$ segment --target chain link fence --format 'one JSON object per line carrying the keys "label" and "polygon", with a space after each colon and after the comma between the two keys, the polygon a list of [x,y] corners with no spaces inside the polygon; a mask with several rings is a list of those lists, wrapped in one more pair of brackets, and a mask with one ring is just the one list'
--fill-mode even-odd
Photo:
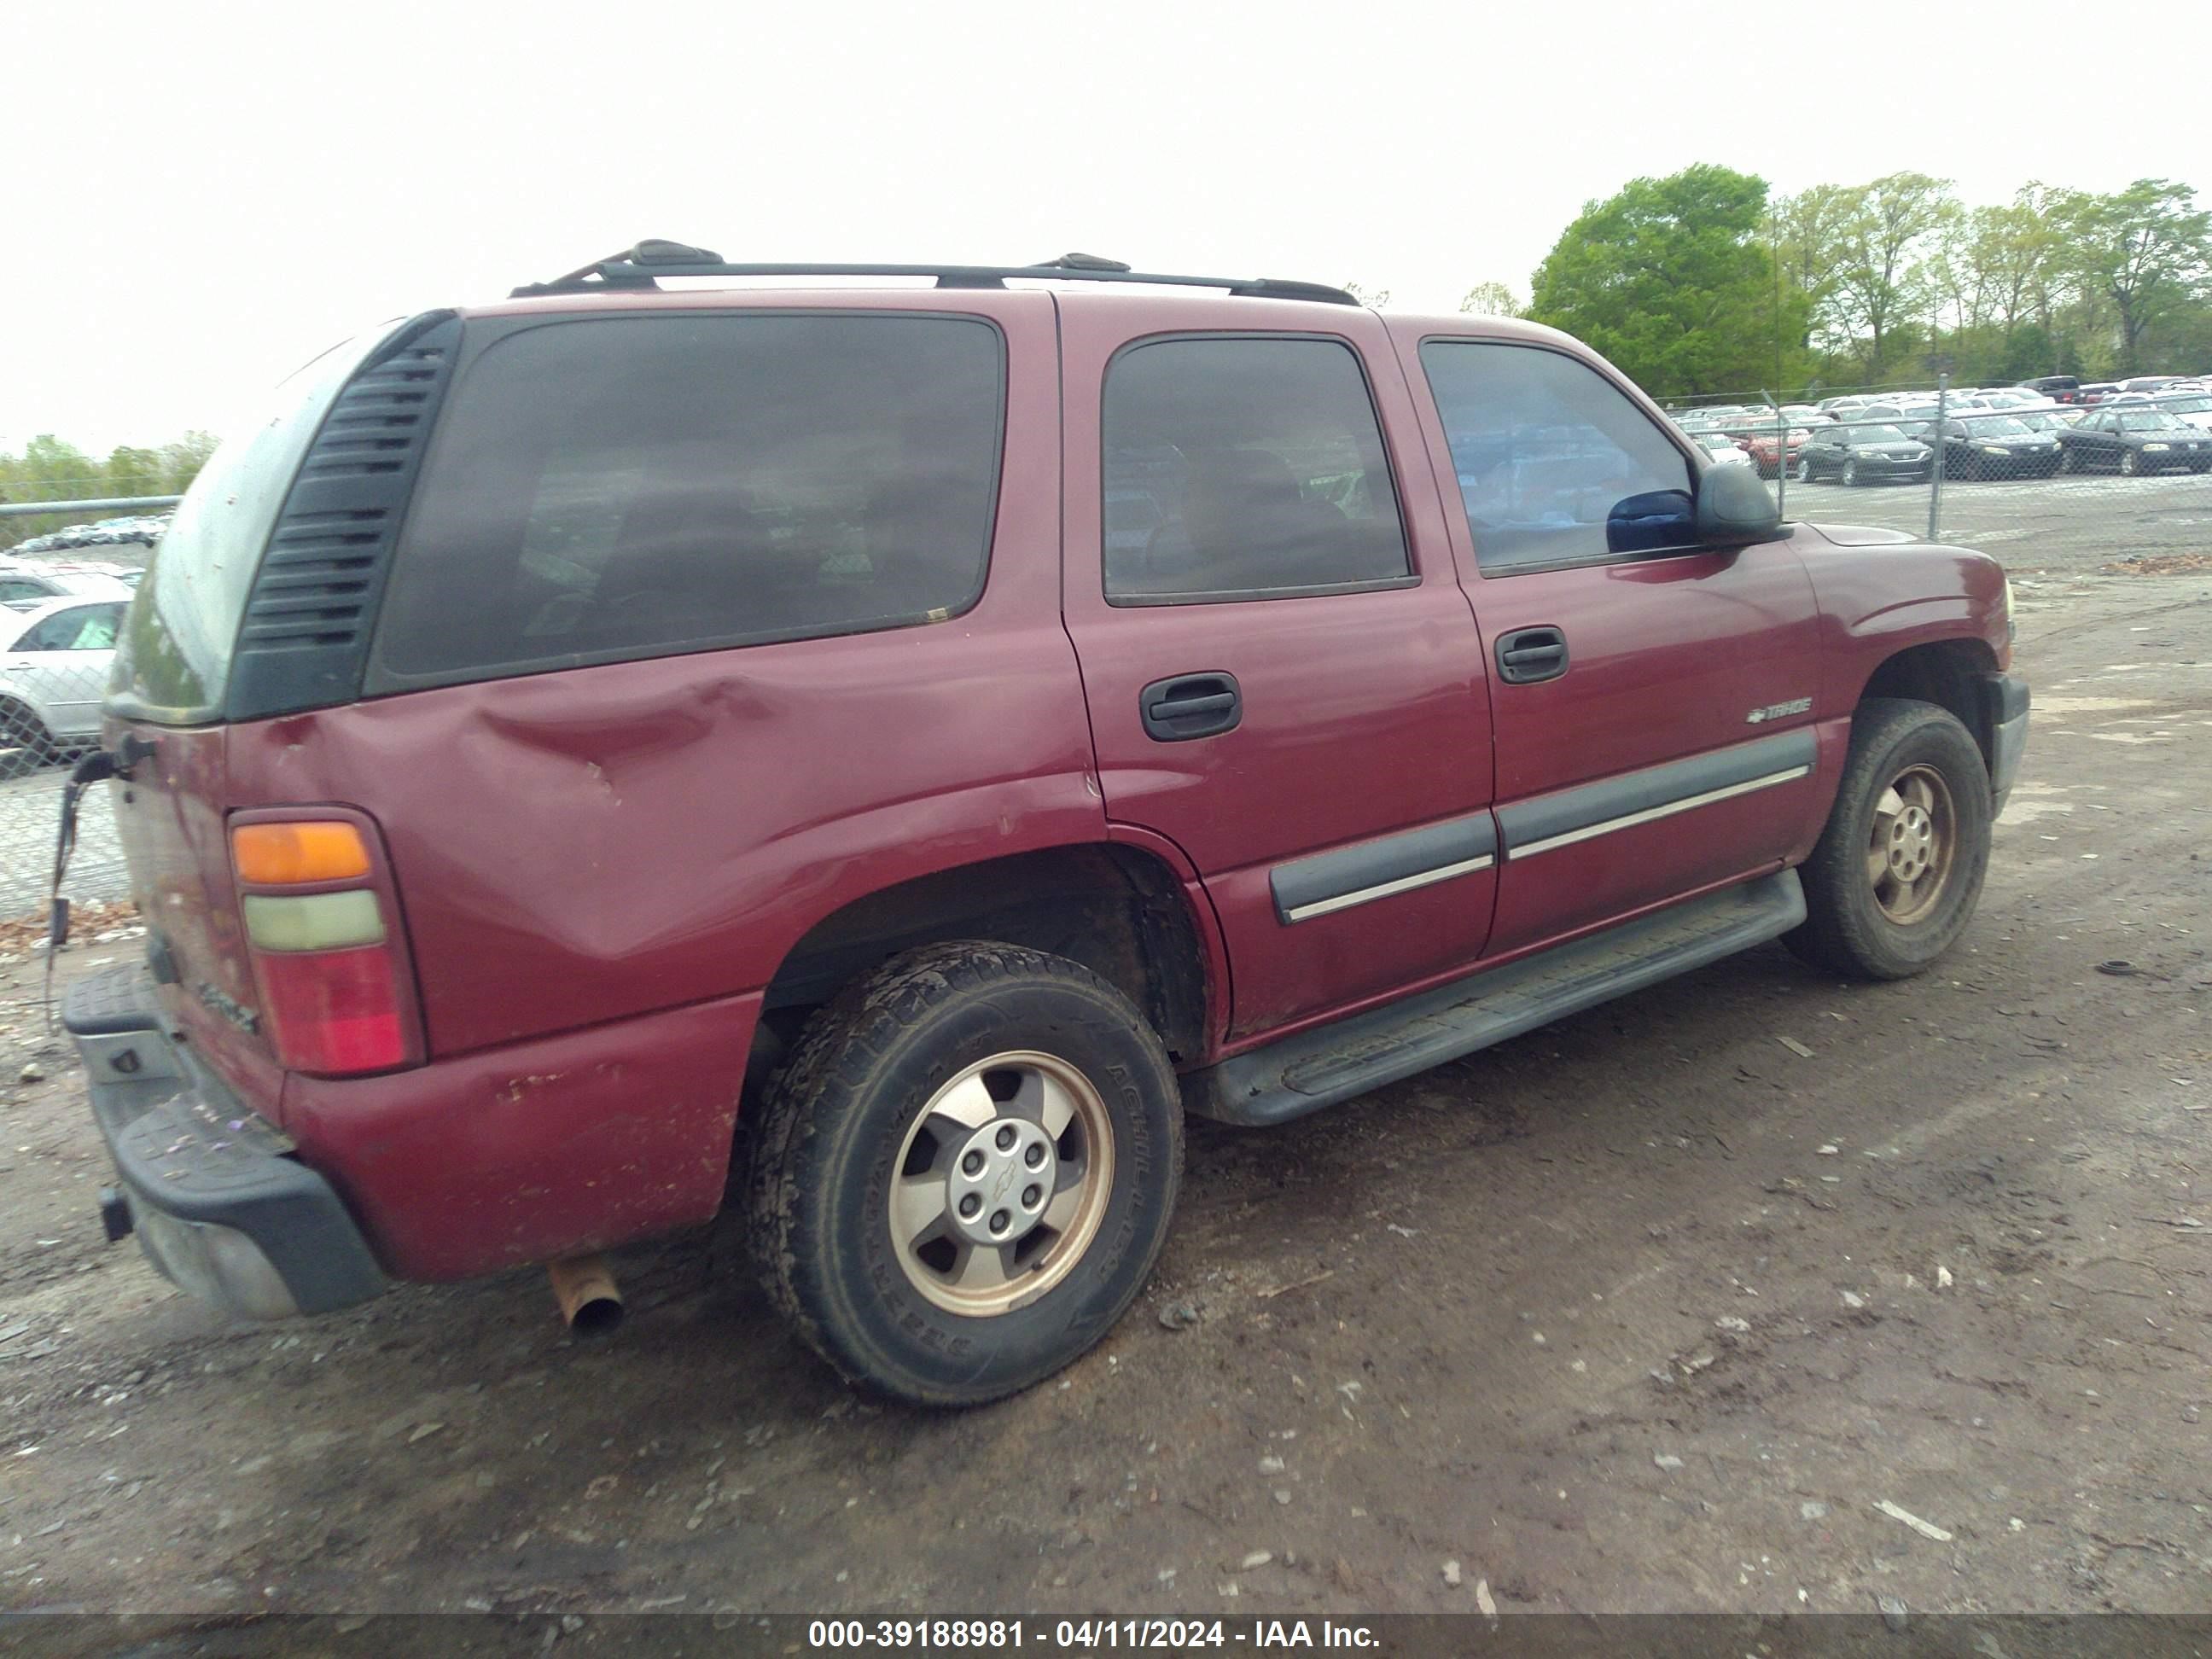
{"label": "chain link fence", "polygon": [[[51,872],[62,790],[76,759],[98,744],[100,709],[120,623],[156,530],[138,537],[59,540],[0,552],[0,921],[42,911]],[[73,899],[91,902],[125,898],[129,883],[106,793],[97,788],[86,795],[67,889]]]}
{"label": "chain link fence", "polygon": [[1893,388],[1826,398],[1818,404],[1709,400],[1670,410],[1678,424],[1717,463],[1748,465],[1773,483],[1788,518],[1872,525],[2009,556],[2014,544],[2031,543],[2037,560],[2063,564],[2203,557],[2212,544],[2212,384],[2182,377],[2148,377],[2142,385],[2072,390],[2055,398],[2024,388]]}

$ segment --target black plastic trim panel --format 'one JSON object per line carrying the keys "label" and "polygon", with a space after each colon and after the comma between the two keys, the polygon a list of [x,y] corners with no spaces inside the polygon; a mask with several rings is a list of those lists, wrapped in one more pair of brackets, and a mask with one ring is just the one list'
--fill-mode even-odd
{"label": "black plastic trim panel", "polygon": [[1817,738],[1809,726],[1500,807],[1498,816],[1509,856],[1562,835],[1587,829],[1800,768],[1811,768],[1817,761]]}
{"label": "black plastic trim panel", "polygon": [[1394,886],[1401,881],[1425,886],[1420,877],[1440,880],[1487,866],[1496,852],[1497,835],[1491,816],[1486,812],[1278,866],[1270,872],[1270,886],[1279,920],[1287,925],[1310,918],[1313,908],[1344,899],[1363,903],[1369,895],[1377,898],[1390,896],[1375,890],[1413,890]]}
{"label": "black plastic trim panel", "polygon": [[233,721],[260,719],[352,701],[360,694],[370,633],[408,501],[460,341],[462,324],[454,313],[440,311],[415,319],[361,368],[334,401],[292,484],[250,591],[228,678],[225,717]]}

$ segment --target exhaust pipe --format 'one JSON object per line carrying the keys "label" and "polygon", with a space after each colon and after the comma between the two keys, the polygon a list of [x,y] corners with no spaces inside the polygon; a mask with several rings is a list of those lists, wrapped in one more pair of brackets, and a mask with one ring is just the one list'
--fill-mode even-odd
{"label": "exhaust pipe", "polygon": [[548,1264],[549,1277],[567,1327],[580,1339],[603,1335],[613,1331],[621,1323],[624,1312],[621,1295],[603,1255],[593,1254],[561,1259]]}

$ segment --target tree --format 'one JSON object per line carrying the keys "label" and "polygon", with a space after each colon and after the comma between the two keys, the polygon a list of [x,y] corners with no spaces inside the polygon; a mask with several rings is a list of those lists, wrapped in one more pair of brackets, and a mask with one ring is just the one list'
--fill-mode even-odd
{"label": "tree", "polygon": [[2069,191],[2054,204],[2051,216],[2066,239],[2070,262],[2085,290],[2109,301],[2115,309],[2120,367],[2124,373],[2140,369],[2140,345],[2147,330],[2191,301],[2203,301],[2212,276],[2212,213],[2197,210],[2192,187],[2172,180],[2144,179],[2109,197]]}
{"label": "tree", "polygon": [[182,494],[216,452],[220,441],[215,434],[196,429],[186,432],[182,438],[163,447],[161,453],[167,489],[159,493]]}
{"label": "tree", "polygon": [[1872,380],[1900,352],[1891,337],[1906,320],[1923,313],[1930,276],[1920,257],[1926,239],[1959,210],[1949,182],[1914,172],[1899,172],[1850,191],[1835,243],[1834,289],[1845,321],[1855,330],[1863,326],[1870,337],[1865,371]]}
{"label": "tree", "polygon": [[1523,306],[1508,284],[1495,281],[1484,281],[1469,289],[1458,307],[1462,313],[1497,316],[1516,317],[1523,314]]}
{"label": "tree", "polygon": [[1771,251],[1758,240],[1765,219],[1767,185],[1763,179],[1711,164],[1699,164],[1663,179],[1636,179],[1607,201],[1589,203],[1560,237],[1534,275],[1527,316],[1583,338],[1646,388],[1672,397],[1755,387],[1775,377],[1778,347],[1784,356],[1803,332],[1803,301],[1780,282]]}
{"label": "tree", "polygon": [[156,450],[120,446],[111,452],[104,467],[104,486],[100,493],[113,497],[147,496],[167,494],[164,456]]}
{"label": "tree", "polygon": [[1342,286],[1345,291],[1350,294],[1361,304],[1373,309],[1380,310],[1387,307],[1391,298],[1391,291],[1386,288],[1369,293],[1355,282],[1346,281]]}

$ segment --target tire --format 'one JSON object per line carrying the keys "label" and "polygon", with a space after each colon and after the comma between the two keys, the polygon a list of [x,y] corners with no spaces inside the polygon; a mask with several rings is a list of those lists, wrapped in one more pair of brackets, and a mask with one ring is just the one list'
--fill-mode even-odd
{"label": "tire", "polygon": [[2059,474],[2069,475],[2076,473],[2079,469],[2076,450],[2070,447],[2063,447],[2061,451],[2057,470]]}
{"label": "tire", "polygon": [[[1899,699],[1868,699],[1858,708],[1841,782],[1826,827],[1801,872],[1808,917],[1784,940],[1801,960],[1848,977],[1879,981],[1906,978],[1923,971],[1953,945],[1972,915],[1988,866],[1993,819],[1989,775],[1979,746],[1955,715],[1930,703]],[[1924,843],[1912,814],[1916,807],[1929,823]],[[1918,860],[1917,877],[1900,880]]]}
{"label": "tire", "polygon": [[1795,471],[1795,479],[1802,483],[1808,483],[1815,481],[1811,458],[1800,454]]}
{"label": "tire", "polygon": [[1840,483],[1846,487],[1856,487],[1860,482],[1856,457],[1845,459],[1840,475]]}
{"label": "tire", "polygon": [[[1179,1085],[1160,1042],[1127,998],[1079,963],[1040,951],[987,942],[958,942],[911,951],[857,981],[810,1019],[767,1094],[748,1190],[750,1235],[763,1284],[802,1338],[851,1383],[924,1405],[975,1405],[1019,1391],[1070,1364],[1103,1336],[1139,1292],[1165,1240],[1181,1180],[1182,1142]],[[1001,1243],[961,1231],[968,1200],[978,1235],[1007,1223]],[[1066,1203],[1061,1226],[1044,1222]]]}
{"label": "tire", "polygon": [[37,771],[61,752],[61,747],[34,711],[25,704],[10,701],[0,703],[0,780],[19,778]]}
{"label": "tire", "polygon": [[2139,475],[2143,469],[2136,450],[2124,449],[2118,460],[2118,472],[2124,477],[2135,477]]}

